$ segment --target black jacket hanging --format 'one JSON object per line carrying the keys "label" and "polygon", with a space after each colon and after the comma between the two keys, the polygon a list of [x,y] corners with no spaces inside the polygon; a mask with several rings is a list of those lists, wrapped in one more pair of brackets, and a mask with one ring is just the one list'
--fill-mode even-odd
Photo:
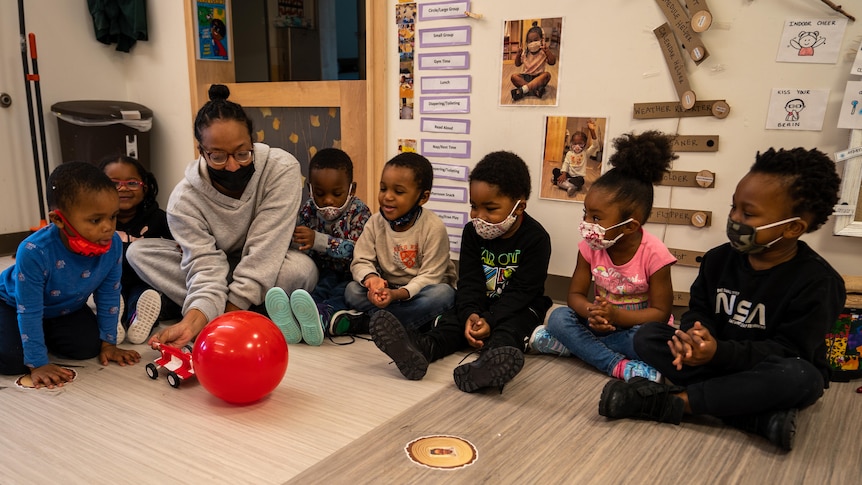
{"label": "black jacket hanging", "polygon": [[118,43],[116,50],[128,53],[137,40],[147,41],[148,37],[146,11],[146,0],[88,0],[88,7],[93,20],[96,39],[100,42],[106,44]]}

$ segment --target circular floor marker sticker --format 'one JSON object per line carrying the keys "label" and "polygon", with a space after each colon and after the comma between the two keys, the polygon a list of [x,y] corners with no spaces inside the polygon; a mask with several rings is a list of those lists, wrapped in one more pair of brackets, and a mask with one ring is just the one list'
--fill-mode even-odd
{"label": "circular floor marker sticker", "polygon": [[444,435],[423,436],[412,441],[405,446],[405,451],[410,459],[417,464],[436,469],[456,469],[468,466],[477,460],[478,454],[473,444],[459,437]]}
{"label": "circular floor marker sticker", "polygon": [[[30,374],[26,374],[19,377],[15,382],[18,387],[24,389],[36,389],[31,378]],[[73,369],[66,367],[62,367],[72,372],[72,377],[67,383],[75,380],[77,376],[77,372]],[[61,389],[58,385],[54,390]],[[48,389],[46,386],[40,389]]]}

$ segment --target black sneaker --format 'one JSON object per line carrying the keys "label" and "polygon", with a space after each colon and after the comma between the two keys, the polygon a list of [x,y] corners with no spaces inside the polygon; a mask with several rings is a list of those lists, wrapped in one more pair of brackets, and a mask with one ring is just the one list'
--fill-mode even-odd
{"label": "black sneaker", "polygon": [[503,346],[489,349],[482,352],[477,360],[470,363],[461,365],[455,368],[453,374],[454,380],[458,388],[462,391],[471,393],[486,387],[499,387],[502,393],[502,387],[519,373],[524,364],[524,354],[520,349],[509,346]]}
{"label": "black sneaker", "polygon": [[329,335],[333,336],[367,334],[369,333],[369,317],[367,314],[353,310],[341,310],[332,315],[328,323]]}
{"label": "black sneaker", "polygon": [[684,400],[674,394],[684,391],[683,387],[656,383],[641,377],[634,377],[628,382],[614,379],[605,385],[602,392],[599,405],[599,414],[612,419],[625,418],[641,419],[680,424],[684,411]]}
{"label": "black sneaker", "polygon": [[525,95],[521,88],[516,88],[511,90],[511,96],[513,101],[516,101],[521,99],[525,97]]}
{"label": "black sneaker", "polygon": [[421,380],[426,373],[429,363],[429,357],[424,354],[419,345],[411,339],[410,335],[397,318],[388,311],[380,310],[371,317],[369,324],[369,332],[376,346],[392,359],[404,377],[410,380]]}
{"label": "black sneaker", "polygon": [[728,417],[722,418],[725,423],[736,428],[763,436],[774,444],[787,451],[792,450],[795,436],[798,410],[794,408],[752,415]]}

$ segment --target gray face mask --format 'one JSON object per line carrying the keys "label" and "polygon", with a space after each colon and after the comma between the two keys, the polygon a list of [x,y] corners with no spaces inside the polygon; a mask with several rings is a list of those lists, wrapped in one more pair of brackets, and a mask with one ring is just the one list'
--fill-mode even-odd
{"label": "gray face mask", "polygon": [[783,235],[766,244],[755,243],[757,231],[774,227],[801,219],[800,217],[794,217],[773,223],[756,227],[740,223],[735,222],[728,218],[727,222],[726,233],[729,240],[734,249],[745,254],[757,254],[772,246],[783,238]]}

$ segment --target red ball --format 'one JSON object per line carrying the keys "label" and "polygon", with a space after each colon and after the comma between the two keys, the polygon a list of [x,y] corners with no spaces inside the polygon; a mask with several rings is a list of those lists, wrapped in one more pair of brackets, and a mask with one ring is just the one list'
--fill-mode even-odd
{"label": "red ball", "polygon": [[249,311],[234,311],[222,315],[208,323],[200,333],[195,343],[192,358],[196,376],[204,388],[217,397],[234,404],[243,404],[257,401],[272,392],[280,383],[285,373],[288,362],[287,344],[281,332],[275,324],[263,315]]}

